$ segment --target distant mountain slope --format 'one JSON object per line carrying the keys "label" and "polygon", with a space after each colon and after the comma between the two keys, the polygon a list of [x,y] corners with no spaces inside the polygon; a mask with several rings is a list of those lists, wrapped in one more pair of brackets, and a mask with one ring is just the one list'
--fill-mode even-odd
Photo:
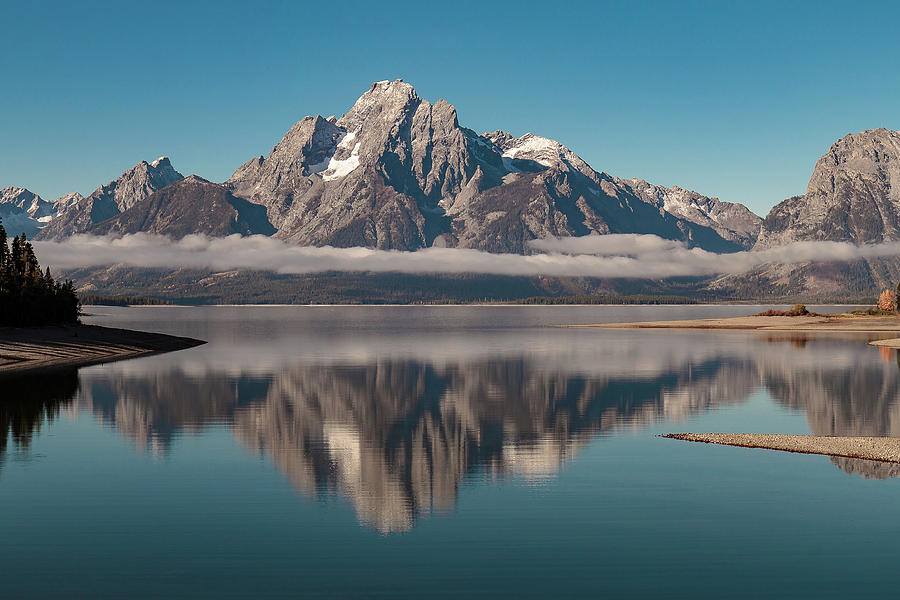
{"label": "distant mountain slope", "polygon": [[156,191],[184,178],[173,167],[167,157],[161,157],[150,163],[142,161],[112,181],[100,187],[85,198],[65,197],[66,201],[60,206],[61,210],[39,234],[37,239],[57,239],[79,233],[85,233],[96,224],[112,218],[119,214]]}
{"label": "distant mountain slope", "polygon": [[37,232],[52,216],[54,212],[54,204],[44,200],[39,196],[24,188],[9,186],[0,190],[0,216],[10,236],[25,233],[27,237],[33,238]]}
{"label": "distant mountain slope", "polygon": [[265,208],[235,197],[223,185],[212,183],[197,176],[192,175],[159,190],[133,204],[122,213],[90,228],[89,233],[100,235],[111,233],[126,234],[141,232],[163,234],[178,238],[191,234],[200,233],[212,236],[225,236],[233,234],[249,235],[254,234],[272,235],[276,229],[267,221]]}
{"label": "distant mountain slope", "polygon": [[621,180],[616,178],[617,183],[627,186],[633,193],[644,201],[681,219],[710,228],[726,240],[739,244],[747,250],[755,244],[761,227],[762,219],[742,204],[723,202],[718,199],[704,196],[696,192],[675,186],[670,188],[652,184],[646,181],[636,178]]}

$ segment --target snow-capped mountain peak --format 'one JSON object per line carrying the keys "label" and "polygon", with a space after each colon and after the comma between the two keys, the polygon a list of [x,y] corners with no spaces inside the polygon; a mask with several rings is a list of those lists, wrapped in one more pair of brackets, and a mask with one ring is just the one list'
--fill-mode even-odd
{"label": "snow-capped mountain peak", "polygon": [[596,179],[597,174],[585,161],[569,148],[555,140],[533,134],[529,132],[517,138],[507,132],[499,130],[482,134],[483,138],[487,139],[501,151],[504,165],[508,171],[513,172],[521,170],[530,170],[526,167],[529,163],[548,167],[563,167],[579,172],[592,179]]}

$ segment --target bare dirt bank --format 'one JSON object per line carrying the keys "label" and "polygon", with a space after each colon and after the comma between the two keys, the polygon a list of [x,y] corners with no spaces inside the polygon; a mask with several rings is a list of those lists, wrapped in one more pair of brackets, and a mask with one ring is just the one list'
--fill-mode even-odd
{"label": "bare dirt bank", "polygon": [[760,448],[799,453],[816,454],[871,460],[895,463],[900,463],[900,438],[882,437],[858,437],[739,433],[735,434],[723,433],[678,433],[661,436],[668,438],[689,441],[750,448]]}
{"label": "bare dirt bank", "polygon": [[197,340],[160,334],[88,325],[73,325],[35,328],[0,328],[0,376],[15,375],[45,370],[78,367],[147,355],[184,349],[205,343]]}
{"label": "bare dirt bank", "polygon": [[786,317],[782,316],[750,316],[744,317],[638,322],[612,323],[576,325],[570,327],[587,327],[625,329],[707,329],[740,330],[793,331],[816,332],[814,331],[869,333],[900,332],[900,316],[871,316],[842,314],[835,315]]}

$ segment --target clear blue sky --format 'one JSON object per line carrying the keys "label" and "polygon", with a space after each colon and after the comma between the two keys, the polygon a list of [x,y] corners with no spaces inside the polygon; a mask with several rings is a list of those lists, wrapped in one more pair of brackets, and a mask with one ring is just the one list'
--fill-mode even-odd
{"label": "clear blue sky", "polygon": [[7,2],[1,3],[0,70],[0,186],[20,185],[51,199],[71,190],[86,194],[140,160],[168,154],[178,170],[221,182],[250,157],[268,152],[294,122],[308,114],[342,114],[374,80],[404,78],[426,99],[445,98],[457,107],[461,123],[478,131],[505,129],[517,135],[530,131],[562,141],[599,170],[623,177],[639,177],[664,185],[678,185],[747,205],[761,214],[785,197],[803,192],[816,159],[844,134],[882,126],[900,130],[900,3],[830,2],[458,2],[166,2]]}

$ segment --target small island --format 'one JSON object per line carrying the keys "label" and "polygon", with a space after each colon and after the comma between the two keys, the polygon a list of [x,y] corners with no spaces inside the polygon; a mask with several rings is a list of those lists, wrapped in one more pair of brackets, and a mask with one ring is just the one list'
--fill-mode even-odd
{"label": "small island", "polygon": [[50,369],[71,368],[151,354],[185,349],[204,343],[197,340],[155,333],[149,333],[87,325],[79,323],[81,306],[72,281],[56,282],[48,269],[42,271],[31,244],[23,233],[10,241],[0,220],[0,376],[28,373]]}

